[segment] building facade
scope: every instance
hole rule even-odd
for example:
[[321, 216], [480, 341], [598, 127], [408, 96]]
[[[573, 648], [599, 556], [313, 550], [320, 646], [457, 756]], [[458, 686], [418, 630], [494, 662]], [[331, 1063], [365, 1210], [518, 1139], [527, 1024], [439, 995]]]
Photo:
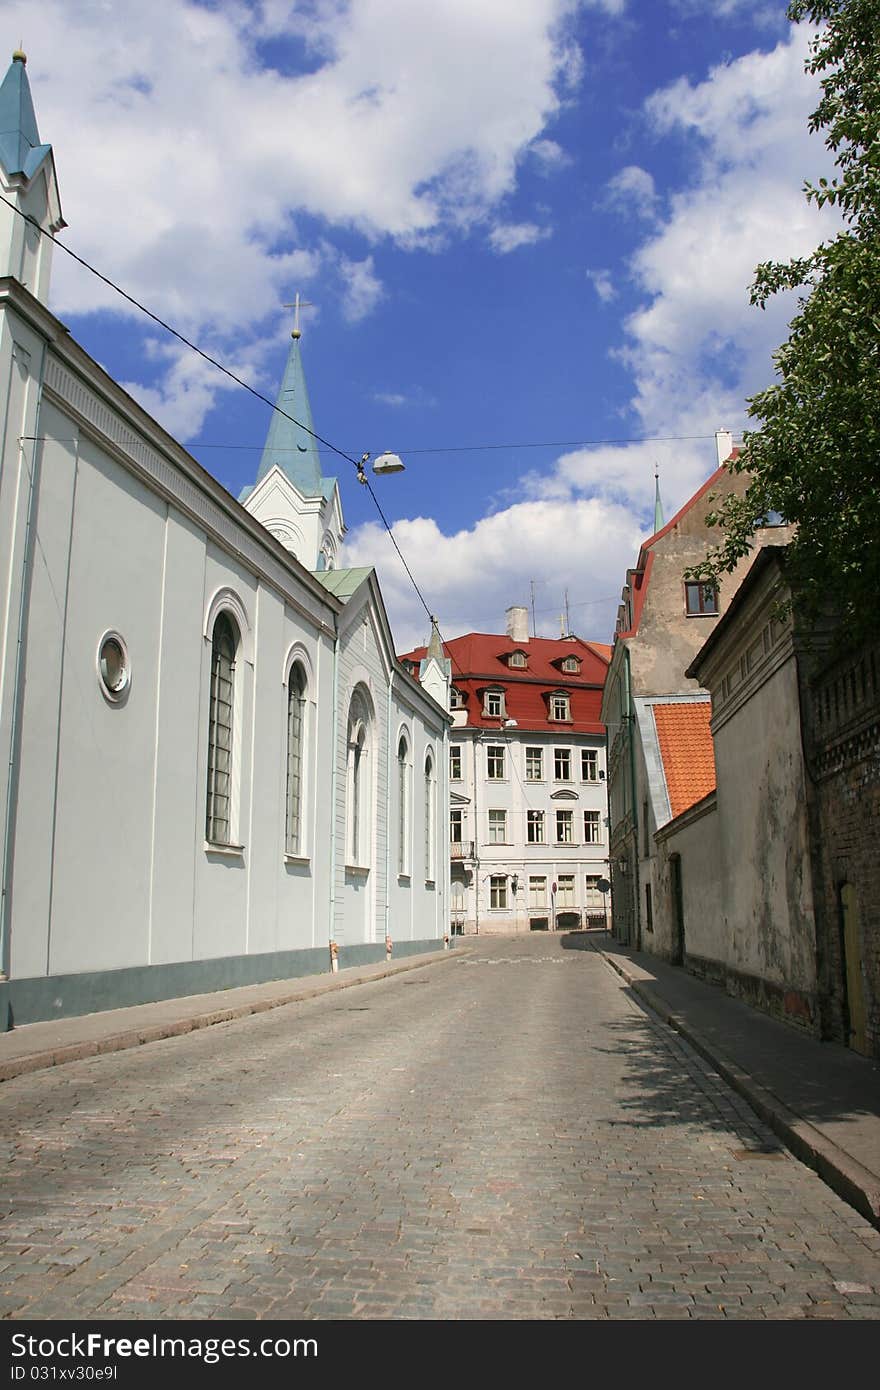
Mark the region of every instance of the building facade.
[[[628, 570], [619, 608], [612, 655], [600, 714], [607, 728], [610, 838], [609, 854], [612, 885], [613, 928], [618, 940], [651, 951], [658, 950], [652, 910], [656, 895], [654, 833], [674, 815], [659, 746], [658, 708], [706, 704], [708, 697], [687, 669], [731, 602], [754, 557], [746, 557], [720, 589], [685, 579], [685, 570], [701, 561], [717, 541], [717, 533], [706, 522], [707, 513], [727, 494], [744, 492], [748, 479], [723, 466], [734, 451], [729, 433], [720, 430], [715, 438], [719, 468], [666, 525], [658, 514], [655, 533], [642, 544], [635, 566]], [[669, 739], [699, 737], [700, 712], [659, 715]], [[789, 529], [781, 525], [762, 528], [756, 533], [756, 547], [789, 537]], [[694, 802], [711, 790], [715, 780], [712, 768], [687, 790]]]
[[[258, 476], [243, 505], [234, 499], [93, 360], [47, 309], [52, 234], [63, 226], [52, 150], [40, 142], [22, 53], [16, 54], [0, 95], [0, 348], [0, 817], [2, 885], [0, 916], [0, 1001], [5, 1025], [328, 969], [334, 948], [342, 965], [384, 958], [389, 937], [396, 953], [435, 947], [448, 929], [448, 865], [445, 818], [448, 716], [442, 667], [421, 685], [398, 664], [375, 572], [338, 568], [338, 548], [344, 529], [338, 485], [323, 477], [301, 422], [311, 423], [296, 337]], [[392, 872], [389, 827], [395, 820], [391, 756], [405, 737], [413, 786], [408, 883]]]
[[[451, 919], [454, 932], [464, 934], [506, 933], [575, 928], [604, 923], [608, 861], [605, 749], [599, 710], [610, 649], [575, 637], [556, 640], [529, 637], [526, 608], [509, 608], [505, 635], [471, 633], [447, 642], [444, 649], [451, 665], [451, 728], [449, 750], [449, 849], [451, 860]], [[426, 651], [419, 649], [401, 658], [414, 668]]]

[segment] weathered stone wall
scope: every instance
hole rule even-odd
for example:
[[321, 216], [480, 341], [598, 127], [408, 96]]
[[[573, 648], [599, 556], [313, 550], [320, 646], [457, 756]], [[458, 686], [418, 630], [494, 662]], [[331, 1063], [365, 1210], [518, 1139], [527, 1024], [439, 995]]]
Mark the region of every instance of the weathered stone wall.
[[[803, 662], [802, 710], [811, 795], [819, 966], [823, 1035], [880, 1057], [880, 754], [880, 648], [873, 645], [830, 663], [808, 658]], [[850, 961], [846, 959], [842, 890], [848, 884], [856, 913], [850, 940]], [[860, 1012], [864, 1023], [857, 1037], [854, 1031]], [[861, 1011], [851, 995], [861, 992]]]

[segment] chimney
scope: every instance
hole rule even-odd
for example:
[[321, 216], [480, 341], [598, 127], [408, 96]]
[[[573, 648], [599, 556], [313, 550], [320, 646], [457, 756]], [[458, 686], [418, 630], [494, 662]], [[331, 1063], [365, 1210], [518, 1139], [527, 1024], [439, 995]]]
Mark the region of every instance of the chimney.
[[519, 643], [528, 643], [529, 639], [528, 618], [528, 609], [524, 606], [511, 606], [506, 611], [506, 634], [513, 641]]
[[715, 431], [715, 437], [718, 466], [724, 464], [731, 455], [733, 451], [733, 438], [730, 430], [720, 429]]

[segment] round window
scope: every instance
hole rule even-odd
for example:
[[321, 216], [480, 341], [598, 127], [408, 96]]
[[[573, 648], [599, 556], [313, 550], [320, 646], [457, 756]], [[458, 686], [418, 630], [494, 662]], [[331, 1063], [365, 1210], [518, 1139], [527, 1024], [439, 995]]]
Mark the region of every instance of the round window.
[[114, 632], [107, 632], [101, 640], [98, 653], [98, 668], [103, 691], [109, 699], [118, 700], [123, 696], [129, 685], [130, 673], [127, 650], [124, 642], [120, 635]]

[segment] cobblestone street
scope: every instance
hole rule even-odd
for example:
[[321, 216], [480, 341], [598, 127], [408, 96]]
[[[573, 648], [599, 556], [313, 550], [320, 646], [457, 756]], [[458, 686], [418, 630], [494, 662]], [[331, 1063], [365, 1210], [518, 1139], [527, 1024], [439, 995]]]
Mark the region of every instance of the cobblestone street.
[[8, 1318], [877, 1318], [880, 1313], [880, 1235], [784, 1149], [748, 1108], [674, 1033], [645, 1012], [600, 956], [554, 936], [479, 941], [450, 961], [128, 1051], [21, 1076], [4, 1084], [2, 1315]]

